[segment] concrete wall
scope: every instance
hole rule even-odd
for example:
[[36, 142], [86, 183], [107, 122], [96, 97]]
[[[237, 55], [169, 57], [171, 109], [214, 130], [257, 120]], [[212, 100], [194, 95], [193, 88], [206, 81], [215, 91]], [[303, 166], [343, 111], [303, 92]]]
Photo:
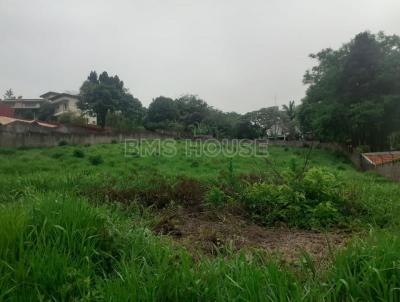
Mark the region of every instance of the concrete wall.
[[374, 169], [372, 170], [381, 175], [396, 181], [400, 181], [400, 163], [398, 162], [392, 162], [394, 163], [389, 163], [378, 166]]
[[398, 161], [389, 162], [384, 164], [378, 165], [374, 165], [366, 160], [365, 158], [361, 157], [361, 169], [364, 171], [373, 171], [387, 178], [391, 179], [395, 181], [400, 181], [400, 162]]
[[126, 139], [133, 139], [146, 138], [150, 139], [165, 138], [173, 138], [171, 135], [142, 130], [130, 133], [121, 133], [102, 131], [98, 131], [77, 127], [70, 127], [63, 125], [53, 128], [43, 127], [38, 125], [16, 122], [5, 126], [0, 126], [0, 147], [7, 147], [11, 148], [20, 147], [46, 147], [57, 146], [61, 141], [65, 141], [70, 144], [86, 144], [109, 143], [113, 141], [122, 142]]

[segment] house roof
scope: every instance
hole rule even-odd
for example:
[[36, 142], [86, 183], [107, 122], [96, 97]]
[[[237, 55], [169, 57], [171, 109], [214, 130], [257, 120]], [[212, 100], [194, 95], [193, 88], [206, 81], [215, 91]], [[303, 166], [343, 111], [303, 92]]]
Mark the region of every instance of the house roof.
[[59, 93], [52, 91], [48, 91], [50, 92], [45, 93], [40, 96], [42, 98], [46, 98], [52, 95], [58, 95]]
[[41, 97], [49, 100], [54, 101], [62, 97], [66, 97], [79, 98], [79, 95], [72, 94], [68, 93], [61, 93], [50, 91], [40, 96]]
[[392, 162], [396, 161], [400, 161], [400, 151], [393, 151], [389, 152], [383, 152], [367, 153], [363, 153], [362, 155], [367, 161], [373, 165], [378, 166], [376, 165], [381, 165]]
[[0, 116], [0, 125], [7, 125], [16, 122], [21, 122], [31, 124], [37, 124], [44, 127], [48, 127], [53, 128], [58, 126], [56, 125], [51, 124], [43, 122], [42, 122], [35, 120], [29, 120], [17, 119], [4, 116]]

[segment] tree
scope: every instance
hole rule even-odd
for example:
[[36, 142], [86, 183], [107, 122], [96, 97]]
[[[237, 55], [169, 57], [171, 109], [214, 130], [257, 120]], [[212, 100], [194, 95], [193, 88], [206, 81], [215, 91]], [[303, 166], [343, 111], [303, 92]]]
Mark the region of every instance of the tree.
[[185, 130], [191, 130], [197, 127], [205, 119], [209, 112], [209, 107], [207, 103], [201, 99], [194, 95], [185, 95], [176, 100], [176, 104], [178, 111], [179, 116], [178, 120], [183, 126]]
[[400, 119], [400, 70], [400, 36], [387, 36], [381, 33], [375, 35], [368, 32], [363, 32], [337, 50], [326, 49], [312, 56], [319, 63], [306, 73], [303, 82], [309, 86], [297, 114], [303, 132], [312, 134], [319, 139], [349, 144], [355, 147], [361, 145], [367, 145], [373, 150], [379, 150], [388, 148], [390, 144], [389, 139], [390, 135], [399, 129]]
[[46, 101], [40, 107], [37, 112], [37, 118], [38, 120], [47, 121], [52, 120], [54, 117], [55, 109], [56, 105], [50, 102]]
[[237, 125], [240, 123], [241, 115], [235, 112], [223, 112], [219, 110], [210, 107], [207, 116], [203, 119], [203, 123], [207, 126], [208, 130], [208, 134], [209, 134], [217, 138], [236, 138]]
[[6, 91], [4, 95], [4, 98], [5, 100], [16, 99], [16, 98], [12, 89], [11, 88], [7, 90]]
[[273, 136], [277, 136], [279, 131], [286, 132], [289, 130], [289, 119], [285, 112], [279, 111], [279, 107], [275, 106], [274, 107], [262, 108], [259, 110], [247, 113], [246, 117], [250, 122], [258, 127], [261, 131], [261, 136], [265, 136], [268, 135]]
[[176, 122], [179, 116], [179, 114], [177, 106], [173, 99], [163, 96], [155, 98], [149, 106], [145, 122], [145, 126], [150, 129], [171, 129], [176, 127], [172, 127]]
[[296, 115], [296, 106], [294, 101], [289, 101], [289, 103], [288, 105], [284, 105], [282, 106], [284, 111], [287, 115], [290, 120], [293, 121], [295, 119]]
[[117, 75], [113, 76], [109, 76], [105, 71], [98, 77], [96, 72], [92, 70], [87, 79], [82, 85], [80, 89], [80, 100], [78, 103], [78, 107], [85, 112], [97, 117], [97, 124], [103, 127], [106, 125], [106, 118], [108, 113], [119, 112], [126, 117], [132, 117], [135, 119], [140, 119], [139, 115], [143, 113], [141, 102], [133, 97], [124, 86], [124, 84]]
[[251, 122], [248, 115], [244, 115], [241, 119], [235, 128], [235, 137], [241, 139], [254, 139], [258, 138], [263, 135], [263, 129], [262, 129], [257, 125]]

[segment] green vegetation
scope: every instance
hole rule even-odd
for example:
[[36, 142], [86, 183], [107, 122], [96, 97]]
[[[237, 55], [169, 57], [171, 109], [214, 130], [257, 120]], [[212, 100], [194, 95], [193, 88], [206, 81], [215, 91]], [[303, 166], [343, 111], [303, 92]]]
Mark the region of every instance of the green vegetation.
[[350, 144], [354, 147], [363, 146], [374, 151], [397, 147], [398, 142], [395, 138], [400, 126], [400, 37], [395, 35], [386, 35], [379, 33], [375, 35], [368, 32], [363, 32], [337, 50], [328, 48], [310, 56], [318, 61], [318, 64], [305, 74], [304, 83], [309, 85], [306, 96], [299, 110], [298, 117], [304, 133], [312, 133], [316, 138]]
[[[271, 147], [268, 159], [262, 157], [186, 156], [183, 143], [179, 143], [176, 157], [165, 157], [161, 151], [150, 155], [124, 156], [124, 145], [113, 144], [79, 147], [68, 145], [48, 149], [36, 148], [25, 150], [0, 150], [0, 300], [9, 301], [75, 300], [92, 301], [199, 301], [230, 301], [320, 301], [324, 299], [330, 301], [398, 301], [400, 297], [399, 239], [400, 189], [398, 185], [374, 174], [357, 172], [340, 155], [324, 150], [312, 150], [308, 165], [304, 170], [304, 159], [308, 149]], [[280, 261], [280, 256], [246, 247], [239, 251], [226, 246], [220, 246], [214, 256], [202, 255], [194, 257], [190, 252], [167, 236], [159, 236], [152, 231], [158, 211], [165, 209], [174, 212], [181, 208], [194, 211], [201, 209], [216, 213], [237, 208], [242, 218], [266, 226], [284, 225], [327, 232], [341, 229], [354, 237], [344, 249], [338, 250], [332, 245], [328, 263], [322, 267], [308, 254], [289, 264]]]

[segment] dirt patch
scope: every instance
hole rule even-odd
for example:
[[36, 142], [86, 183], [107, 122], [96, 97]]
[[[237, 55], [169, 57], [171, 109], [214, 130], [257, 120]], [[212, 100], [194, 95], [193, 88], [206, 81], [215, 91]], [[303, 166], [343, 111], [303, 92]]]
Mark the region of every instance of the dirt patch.
[[185, 177], [181, 177], [177, 179], [169, 182], [163, 178], [153, 178], [149, 180], [149, 183], [142, 187], [138, 186], [134, 186], [126, 188], [116, 188], [112, 186], [96, 187], [89, 188], [82, 194], [93, 200], [100, 202], [109, 202], [107, 201], [118, 202], [124, 204], [129, 204], [136, 202], [143, 204], [145, 206], [151, 206], [159, 209], [163, 209], [173, 202], [185, 207], [191, 207], [192, 209], [196, 209], [200, 208], [206, 191], [207, 190], [206, 186], [197, 180]]
[[283, 260], [292, 263], [297, 261], [304, 251], [312, 255], [314, 260], [321, 264], [329, 260], [330, 251], [336, 250], [344, 245], [350, 235], [337, 232], [321, 233], [310, 231], [291, 229], [284, 227], [270, 228], [259, 226], [240, 216], [222, 211], [212, 211], [194, 212], [184, 208], [176, 209], [167, 209], [159, 214], [160, 219], [154, 229], [155, 233], [171, 236], [175, 241], [184, 246], [195, 256], [202, 254], [214, 255], [227, 247], [231, 249], [238, 250], [245, 248], [252, 248], [261, 249], [274, 254], [279, 254]]

